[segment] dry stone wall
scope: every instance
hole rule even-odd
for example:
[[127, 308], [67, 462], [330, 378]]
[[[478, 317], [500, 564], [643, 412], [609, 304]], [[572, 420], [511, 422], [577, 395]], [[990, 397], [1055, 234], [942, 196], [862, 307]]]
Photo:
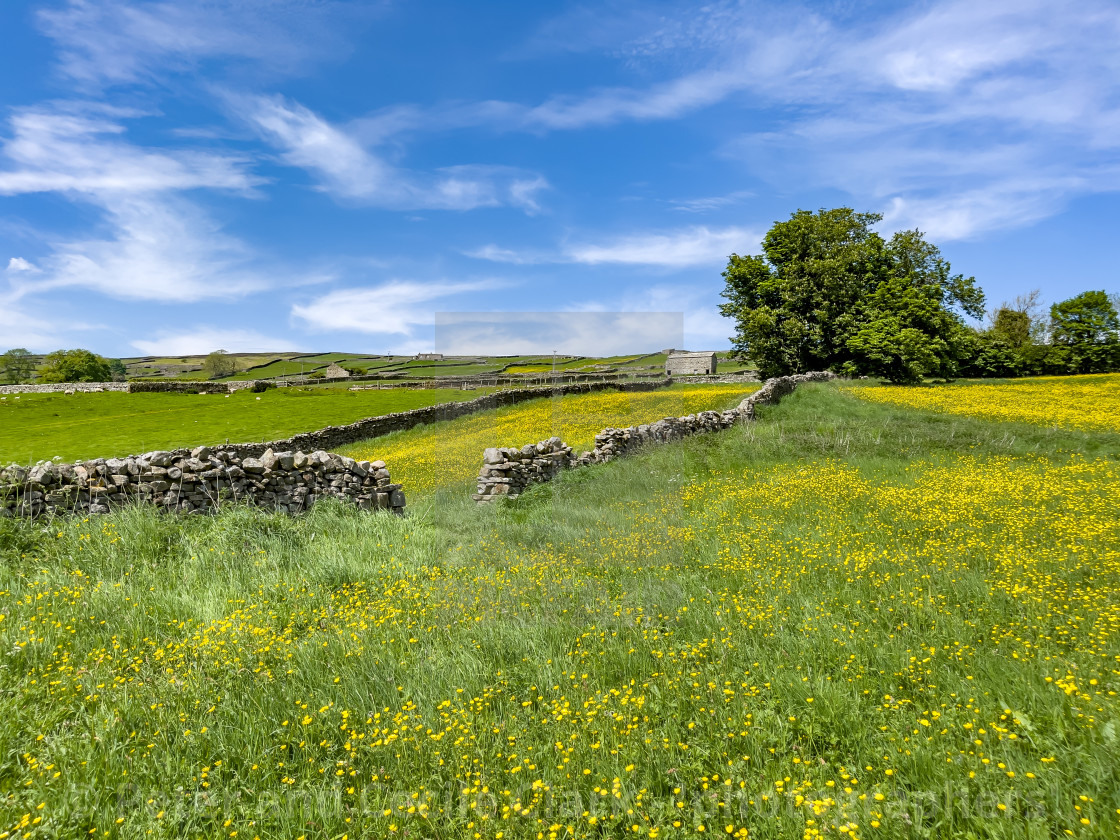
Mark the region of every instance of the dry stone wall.
[[556, 436], [536, 444], [528, 444], [520, 448], [487, 448], [483, 455], [484, 464], [478, 478], [478, 493], [472, 497], [477, 501], [488, 501], [493, 498], [503, 496], [515, 498], [530, 484], [550, 481], [563, 470], [572, 467], [574, 460], [571, 449]]
[[225, 448], [214, 450], [204, 446], [188, 451], [158, 451], [120, 459], [98, 459], [69, 464], [41, 463], [30, 468], [13, 465], [0, 471], [0, 517], [35, 517], [68, 514], [105, 514], [113, 507], [131, 503], [152, 504], [161, 511], [194, 514], [208, 513], [228, 503], [242, 503], [292, 513], [307, 509], [318, 499], [333, 497], [356, 504], [363, 509], [389, 510], [402, 515], [406, 501], [400, 484], [394, 484], [384, 461], [360, 461], [323, 451], [265, 451], [258, 457], [245, 456]]
[[800, 384], [831, 381], [837, 379], [837, 375], [829, 371], [823, 371], [777, 377], [766, 380], [762, 387], [744, 400], [739, 407], [740, 411], [748, 411], [753, 420], [754, 406], [776, 404], [795, 390]]
[[[208, 512], [228, 500], [292, 512], [303, 510], [325, 495], [351, 501], [366, 509], [387, 509], [403, 513], [405, 498], [401, 485], [392, 483], [385, 463], [356, 461], [327, 450], [390, 433], [541, 397], [606, 390], [646, 391], [664, 387], [671, 382], [666, 379], [653, 382], [625, 383], [582, 383], [563, 386], [499, 391], [465, 402], [438, 405], [366, 419], [343, 426], [334, 426], [276, 441], [152, 452], [142, 455], [60, 464], [45, 462], [29, 467], [14, 465], [0, 469], [0, 517], [104, 513], [112, 506], [134, 501], [153, 504], [161, 510], [194, 513]], [[109, 383], [118, 386], [162, 383]], [[25, 388], [51, 388], [57, 386], [17, 386]], [[92, 391], [97, 383], [85, 383]]]
[[82, 383], [58, 383], [14, 385], [0, 385], [0, 395], [13, 395], [47, 393], [91, 393], [108, 391], [123, 392], [129, 392], [131, 383], [127, 382], [100, 382], [96, 383], [84, 382]]
[[761, 381], [755, 371], [744, 371], [740, 373], [731, 373], [707, 375], [685, 375], [673, 374], [673, 382], [684, 384], [729, 384], [756, 383]]
[[667, 418], [652, 423], [624, 428], [606, 428], [596, 435], [593, 450], [575, 456], [570, 448], [557, 437], [520, 447], [495, 447], [484, 450], [483, 465], [477, 478], [477, 492], [471, 495], [476, 502], [485, 503], [501, 497], [515, 498], [532, 484], [550, 481], [565, 469], [607, 462], [631, 453], [642, 446], [679, 440], [697, 433], [725, 430], [739, 423], [755, 419], [755, 406], [776, 404], [803, 383], [828, 381], [837, 377], [830, 372], [813, 372], [767, 380], [763, 387], [742, 401], [738, 407], [724, 411], [705, 411], [683, 417]]
[[0, 385], [0, 395], [12, 395], [46, 393], [85, 393], [112, 392], [143, 393], [157, 392], [203, 394], [225, 394], [247, 389], [267, 387], [273, 384], [260, 380], [214, 382], [201, 380], [193, 381], [166, 380], [162, 381], [95, 382], [65, 383], [50, 383], [19, 385]]

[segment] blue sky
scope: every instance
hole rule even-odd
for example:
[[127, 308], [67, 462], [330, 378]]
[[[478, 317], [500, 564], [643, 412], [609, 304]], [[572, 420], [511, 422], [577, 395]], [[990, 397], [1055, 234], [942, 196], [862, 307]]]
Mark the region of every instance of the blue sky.
[[[0, 9], [0, 345], [44, 351], [80, 345], [109, 356], [262, 350], [420, 351], [433, 348], [435, 312], [684, 312], [684, 342], [690, 349], [725, 349], [733, 327], [716, 310], [728, 253], [756, 253], [766, 228], [796, 210], [846, 205], [884, 214], [883, 233], [917, 226], [996, 303], [1037, 287], [1048, 303], [1089, 288], [1120, 292], [1115, 247], [1120, 210], [1120, 9], [1114, 1], [946, 0], [911, 4], [841, 1], [809, 4], [720, 2], [424, 3], [261, 0], [130, 2], [103, 0], [6, 0]], [[587, 354], [642, 350], [641, 317], [595, 316], [579, 341]], [[547, 352], [557, 337], [529, 318], [521, 336], [506, 328], [494, 352]]]

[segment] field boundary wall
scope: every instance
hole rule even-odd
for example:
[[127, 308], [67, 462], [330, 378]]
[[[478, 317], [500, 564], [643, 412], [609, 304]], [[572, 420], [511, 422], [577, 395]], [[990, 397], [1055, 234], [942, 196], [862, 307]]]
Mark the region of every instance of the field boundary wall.
[[[299, 512], [327, 495], [350, 501], [365, 509], [387, 509], [402, 513], [406, 501], [400, 484], [394, 484], [383, 461], [366, 462], [331, 453], [329, 449], [395, 432], [543, 397], [608, 390], [649, 391], [668, 386], [670, 379], [653, 382], [621, 383], [583, 383], [560, 386], [497, 391], [466, 402], [449, 403], [368, 418], [344, 426], [331, 426], [278, 441], [207, 446], [69, 463], [42, 462], [30, 467], [13, 464], [0, 470], [0, 516], [33, 517], [71, 513], [106, 513], [111, 506], [139, 500], [169, 512], [206, 513], [229, 501], [242, 501], [259, 507]], [[110, 383], [116, 385], [163, 383]]]
[[49, 383], [19, 385], [0, 385], [0, 395], [10, 395], [56, 393], [87, 393], [110, 392], [141, 393], [225, 394], [256, 387], [258, 382], [264, 382], [266, 387], [272, 383], [261, 380], [251, 380], [220, 382], [200, 380], [194, 381], [144, 381], [110, 382]]
[[120, 459], [97, 459], [73, 463], [41, 463], [29, 468], [12, 465], [0, 471], [0, 517], [37, 517], [70, 514], [105, 514], [115, 507], [130, 503], [151, 504], [162, 512], [197, 514], [213, 512], [224, 504], [241, 503], [294, 514], [308, 508], [319, 499], [331, 497], [352, 503], [365, 510], [388, 510], [403, 515], [405, 500], [401, 485], [393, 483], [384, 461], [360, 461], [323, 451], [264, 451], [258, 459], [221, 448], [214, 450], [204, 446], [188, 451], [156, 451]]
[[723, 411], [704, 411], [682, 417], [668, 417], [653, 423], [623, 428], [606, 428], [596, 435], [593, 450], [577, 455], [558, 437], [519, 447], [490, 447], [483, 452], [483, 465], [477, 478], [477, 492], [471, 495], [476, 502], [486, 503], [498, 498], [516, 498], [532, 484], [550, 481], [567, 469], [608, 462], [647, 445], [666, 443], [700, 433], [727, 429], [739, 423], [755, 419], [755, 406], [777, 404], [803, 383], [828, 381], [837, 378], [835, 374], [825, 371], [768, 379], [760, 389], [746, 398], [735, 408]]
[[683, 384], [725, 384], [756, 383], [761, 381], [755, 371], [746, 371], [742, 373], [734, 373], [703, 375], [686, 375], [676, 374], [672, 376], [674, 381]]
[[349, 390], [402, 388], [415, 389], [453, 389], [466, 390], [481, 387], [524, 387], [539, 383], [543, 386], [607, 382], [660, 381], [666, 379], [663, 373], [651, 374], [647, 373], [557, 374], [507, 376], [478, 374], [467, 377], [439, 377], [402, 381], [397, 377], [373, 375], [310, 379], [305, 383], [289, 375], [270, 379], [228, 380], [223, 381], [197, 380], [55, 383], [0, 385], [0, 395], [59, 393], [95, 393], [104, 392], [151, 393], [226, 394], [248, 389], [302, 385], [318, 385], [361, 382], [369, 384], [355, 386]]

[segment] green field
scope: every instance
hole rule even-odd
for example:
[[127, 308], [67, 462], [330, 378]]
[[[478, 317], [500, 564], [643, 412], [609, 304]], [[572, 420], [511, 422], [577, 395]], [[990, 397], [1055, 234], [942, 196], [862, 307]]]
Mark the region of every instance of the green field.
[[[518, 373], [541, 373], [553, 370], [553, 359], [547, 356], [505, 356], [456, 359], [451, 357], [443, 361], [418, 360], [411, 357], [338, 352], [308, 354], [290, 353], [228, 353], [238, 366], [237, 373], [221, 379], [228, 381], [298, 377], [320, 371], [333, 362], [344, 366], [362, 368], [371, 373], [378, 372], [399, 374], [407, 378], [470, 376], [503, 372]], [[201, 370], [205, 355], [174, 357], [136, 357], [121, 359], [126, 366], [128, 378], [166, 378], [180, 380], [204, 380], [209, 377]], [[664, 365], [665, 354], [631, 355], [597, 358], [562, 356], [557, 359], [555, 370], [591, 370], [596, 366], [607, 366], [624, 370], [658, 369]]]
[[350, 423], [363, 418], [446, 402], [469, 400], [489, 392], [490, 388], [463, 392], [456, 389], [415, 390], [401, 389], [351, 391], [340, 388], [278, 388], [258, 395], [243, 390], [230, 396], [156, 393], [28, 394], [0, 401], [0, 463], [27, 463], [59, 456], [64, 460], [118, 456], [162, 449], [229, 442], [251, 442], [277, 439], [327, 426]]
[[591, 371], [598, 366], [614, 367], [641, 366], [656, 366], [664, 364], [664, 355], [648, 356], [632, 355], [597, 358], [576, 358], [562, 357], [558, 358], [554, 366], [551, 358], [542, 358], [511, 366], [507, 371], [511, 373], [534, 373], [550, 371], [554, 369], [558, 371]]
[[503, 366], [498, 363], [489, 363], [435, 362], [418, 360], [408, 362], [391, 370], [395, 373], [402, 373], [411, 378], [421, 378], [471, 376], [478, 374], [497, 373]]
[[399, 359], [395, 360], [389, 357], [357, 357], [346, 354], [322, 354], [312, 357], [302, 357], [285, 360], [280, 360], [258, 367], [242, 370], [232, 376], [224, 377], [222, 381], [239, 380], [268, 379], [278, 377], [288, 377], [309, 376], [316, 371], [323, 371], [331, 362], [363, 368], [372, 371], [395, 366], [400, 363]]
[[437, 838], [792, 837], [852, 838], [1115, 837], [1120, 830], [1120, 519], [1120, 434], [923, 411], [860, 399], [855, 388], [803, 388], [755, 423], [571, 473], [510, 503], [480, 508], [469, 501], [470, 478], [457, 478], [414, 502], [404, 520], [327, 503], [295, 518], [232, 507], [215, 516], [180, 519], [135, 509], [100, 518], [35, 523], [0, 520], [0, 797], [0, 833], [39, 837]]

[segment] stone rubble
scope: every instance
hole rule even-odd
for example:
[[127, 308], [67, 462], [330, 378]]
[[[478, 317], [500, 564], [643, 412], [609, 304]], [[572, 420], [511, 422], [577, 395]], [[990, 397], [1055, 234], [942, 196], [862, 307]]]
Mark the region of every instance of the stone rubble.
[[756, 405], [776, 404], [803, 383], [828, 381], [838, 377], [827, 371], [772, 378], [735, 408], [724, 411], [703, 411], [683, 417], [668, 417], [653, 423], [623, 428], [606, 428], [596, 435], [593, 450], [576, 456], [558, 437], [520, 447], [487, 448], [482, 456], [484, 462], [477, 479], [477, 492], [471, 496], [476, 502], [485, 503], [501, 497], [516, 498], [532, 484], [550, 481], [566, 469], [608, 462], [649, 444], [656, 444], [679, 440], [694, 434], [728, 429], [740, 422], [754, 420]]

